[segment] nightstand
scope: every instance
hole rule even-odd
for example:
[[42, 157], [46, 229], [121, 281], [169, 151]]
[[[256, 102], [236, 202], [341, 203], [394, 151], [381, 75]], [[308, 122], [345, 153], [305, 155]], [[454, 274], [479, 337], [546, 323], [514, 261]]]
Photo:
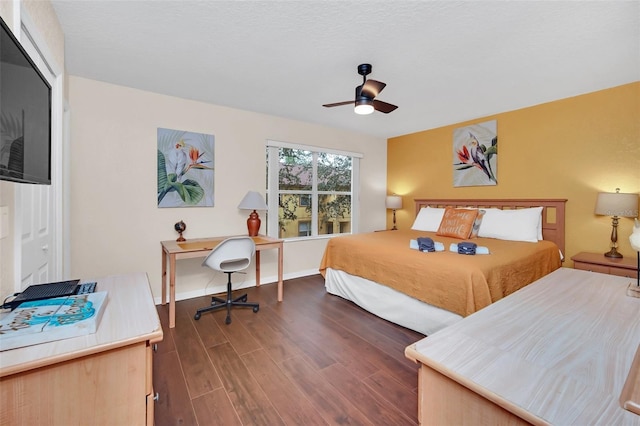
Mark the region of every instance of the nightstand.
[[574, 268], [577, 269], [603, 273], [608, 274], [633, 278], [637, 278], [637, 261], [635, 257], [627, 257], [620, 259], [610, 258], [606, 257], [602, 254], [581, 252], [571, 258], [574, 262]]

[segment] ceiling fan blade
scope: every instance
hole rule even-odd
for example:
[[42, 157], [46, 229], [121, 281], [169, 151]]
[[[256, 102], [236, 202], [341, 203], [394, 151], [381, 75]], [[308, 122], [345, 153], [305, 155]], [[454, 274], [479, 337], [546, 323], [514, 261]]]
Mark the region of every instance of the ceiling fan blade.
[[373, 103], [374, 109], [378, 111], [386, 114], [391, 112], [398, 108], [396, 105], [390, 104], [382, 101], [376, 100], [374, 98]]
[[386, 83], [370, 79], [363, 84], [361, 91], [361, 95], [370, 98], [374, 98], [383, 90], [386, 85]]
[[352, 100], [348, 101], [346, 101], [334, 103], [328, 104], [324, 104], [323, 107], [333, 107], [345, 105], [352, 104], [354, 104], [354, 101]]

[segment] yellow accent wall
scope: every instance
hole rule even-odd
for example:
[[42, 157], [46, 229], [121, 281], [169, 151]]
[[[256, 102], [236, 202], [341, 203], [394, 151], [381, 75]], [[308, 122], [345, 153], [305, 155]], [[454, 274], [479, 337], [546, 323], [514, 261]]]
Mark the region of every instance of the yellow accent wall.
[[[608, 251], [611, 231], [611, 218], [593, 215], [597, 193], [602, 191], [614, 192], [617, 187], [623, 192], [640, 193], [640, 82], [625, 85], [583, 95], [459, 123], [389, 139], [387, 143], [387, 174], [388, 192], [403, 195], [403, 209], [397, 211], [398, 228], [410, 228], [414, 218], [414, 199], [425, 197], [466, 198], [566, 198], [566, 266], [573, 266], [570, 257], [581, 251], [601, 253]], [[496, 186], [453, 187], [453, 159], [452, 138], [454, 128], [497, 119], [498, 146]], [[636, 257], [628, 239], [634, 220], [621, 217], [618, 229], [619, 251], [626, 257]], [[390, 226], [391, 214], [386, 222]]]

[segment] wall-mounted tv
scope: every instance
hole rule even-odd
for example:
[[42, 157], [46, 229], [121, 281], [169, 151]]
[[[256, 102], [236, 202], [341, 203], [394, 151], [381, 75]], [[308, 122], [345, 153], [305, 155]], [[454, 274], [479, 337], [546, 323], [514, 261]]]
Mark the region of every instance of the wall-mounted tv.
[[0, 20], [0, 179], [24, 183], [51, 184], [51, 87], [1, 17]]

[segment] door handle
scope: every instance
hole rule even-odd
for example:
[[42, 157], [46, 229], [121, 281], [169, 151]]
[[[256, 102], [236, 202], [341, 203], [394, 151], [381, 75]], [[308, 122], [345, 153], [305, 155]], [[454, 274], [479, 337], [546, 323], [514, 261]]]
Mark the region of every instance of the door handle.
[[47, 244], [46, 244], [41, 247], [42, 251], [47, 252], [49, 248]]

